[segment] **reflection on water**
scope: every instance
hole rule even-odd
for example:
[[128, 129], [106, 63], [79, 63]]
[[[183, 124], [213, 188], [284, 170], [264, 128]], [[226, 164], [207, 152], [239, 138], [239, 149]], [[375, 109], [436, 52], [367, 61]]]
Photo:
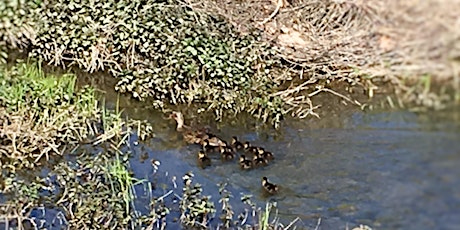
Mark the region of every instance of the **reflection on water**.
[[[226, 181], [235, 198], [233, 206], [238, 209], [239, 193], [253, 194], [261, 205], [269, 199], [277, 202], [282, 220], [288, 222], [296, 217], [301, 217], [304, 226], [315, 227], [320, 216], [322, 229], [341, 228], [359, 223], [382, 228], [427, 229], [431, 228], [456, 229], [460, 226], [460, 219], [456, 218], [460, 210], [460, 153], [460, 124], [458, 114], [421, 116], [406, 112], [372, 114], [356, 113], [328, 127], [326, 118], [321, 120], [322, 124], [311, 125], [310, 121], [288, 121], [279, 132], [267, 130], [257, 132], [240, 124], [224, 126], [216, 133], [227, 139], [233, 135], [237, 135], [243, 140], [248, 140], [274, 152], [276, 160], [267, 167], [249, 171], [241, 171], [236, 162], [222, 163], [216, 155], [212, 166], [203, 170], [196, 166], [196, 153], [199, 147], [183, 145], [174, 129], [174, 123], [160, 118], [151, 121], [163, 124], [156, 138], [143, 150], [139, 149], [138, 154], [146, 150], [151, 157], [161, 161], [159, 174], [169, 173], [167, 177], [155, 176], [157, 184], [164, 184], [166, 188], [174, 183], [170, 180], [175, 176], [180, 185], [182, 176], [185, 172], [192, 171], [197, 175], [195, 181], [203, 184], [205, 193], [212, 195], [217, 203], [219, 197], [216, 184]], [[268, 198], [263, 196], [260, 180], [264, 175], [282, 187], [279, 194]], [[138, 177], [146, 177], [151, 172], [150, 161], [140, 162], [136, 157], [131, 163]], [[168, 192], [160, 191], [157, 195]]]
[[[217, 183], [226, 182], [234, 197], [232, 205], [237, 213], [243, 208], [239, 199], [240, 194], [253, 194], [260, 205], [270, 199], [277, 202], [283, 222], [287, 223], [297, 217], [301, 218], [303, 227], [314, 228], [321, 217], [321, 229], [340, 229], [360, 223], [383, 229], [458, 229], [460, 225], [460, 176], [460, 114], [458, 110], [447, 112], [418, 115], [410, 112], [386, 112], [368, 113], [356, 112], [351, 114], [333, 115], [318, 120], [314, 119], [299, 121], [290, 120], [285, 122], [279, 132], [268, 129], [253, 129], [259, 125], [250, 118], [241, 116], [236, 119], [230, 119], [218, 127], [212, 122], [213, 127], [217, 134], [227, 139], [234, 135], [262, 146], [275, 153], [276, 160], [267, 167], [249, 171], [241, 171], [236, 162], [222, 163], [216, 155], [211, 168], [201, 169], [196, 164], [197, 146], [188, 146], [183, 143], [174, 128], [174, 122], [163, 118], [161, 114], [146, 108], [135, 107], [129, 100], [121, 104], [128, 116], [139, 119], [147, 119], [152, 123], [157, 136], [144, 146], [132, 146], [135, 156], [131, 163], [137, 177], [148, 178], [155, 183], [154, 195], [160, 196], [175, 184], [174, 177], [180, 189], [182, 176], [189, 171], [193, 171], [196, 176], [194, 181], [203, 185], [205, 194], [212, 195], [216, 205], [219, 198]], [[270, 197], [263, 196], [260, 180], [263, 176], [280, 185], [281, 189], [278, 195]], [[162, 162], [157, 176], [152, 176], [152, 168], [149, 161], [153, 158]], [[147, 152], [150, 159], [142, 162], [139, 157]]]

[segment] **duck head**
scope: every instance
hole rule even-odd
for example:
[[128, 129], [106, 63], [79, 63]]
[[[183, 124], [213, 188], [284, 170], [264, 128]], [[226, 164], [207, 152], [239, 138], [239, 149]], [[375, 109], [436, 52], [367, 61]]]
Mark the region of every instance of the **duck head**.
[[262, 179], [262, 186], [266, 186], [268, 182], [268, 178], [264, 176]]
[[184, 118], [182, 113], [181, 112], [173, 111], [170, 115], [169, 117], [173, 119], [177, 122], [177, 125], [176, 130], [178, 130], [178, 131], [183, 129], [184, 125]]
[[241, 155], [239, 158], [240, 163], [247, 161], [246, 160], [246, 159], [245, 155]]
[[199, 151], [198, 156], [199, 159], [202, 159], [206, 157], [206, 153], [203, 151]]
[[251, 145], [249, 141], [246, 141], [244, 144], [244, 149], [249, 149], [247, 148], [251, 147]]

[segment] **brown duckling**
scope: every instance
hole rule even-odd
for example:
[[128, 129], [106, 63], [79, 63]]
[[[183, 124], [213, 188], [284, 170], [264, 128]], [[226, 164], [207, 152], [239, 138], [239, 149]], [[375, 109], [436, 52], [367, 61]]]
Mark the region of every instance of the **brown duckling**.
[[204, 151], [199, 151], [198, 156], [198, 162], [202, 168], [204, 168], [211, 165], [211, 160]]
[[274, 157], [272, 153], [268, 151], [266, 151], [262, 148], [258, 150], [258, 156], [268, 161], [270, 161], [274, 159]]
[[258, 151], [258, 147], [252, 146], [251, 146], [250, 142], [246, 141], [244, 144], [244, 148], [246, 152], [256, 154]]
[[241, 168], [244, 169], [251, 169], [253, 166], [253, 162], [250, 160], [246, 159], [245, 155], [241, 155], [239, 159], [239, 163]]
[[194, 130], [189, 126], [185, 125], [185, 121], [182, 113], [175, 111], [171, 113], [170, 118], [173, 118], [177, 123], [177, 125], [176, 130], [182, 133], [185, 141], [188, 143], [194, 144], [198, 144], [203, 145], [204, 141], [208, 140], [210, 146], [216, 146], [225, 145], [222, 139], [221, 139], [215, 135], [209, 133], [209, 130], [205, 129], [200, 129]]
[[204, 151], [207, 152], [218, 152], [221, 146], [214, 146], [210, 144], [208, 139], [204, 140], [204, 141], [202, 146]]
[[263, 177], [262, 180], [262, 186], [265, 190], [267, 192], [271, 194], [273, 194], [277, 193], [279, 189], [277, 185], [269, 182], [267, 177]]
[[221, 156], [223, 160], [230, 160], [234, 159], [235, 154], [234, 153], [233, 149], [231, 147], [227, 146], [221, 146], [220, 149]]
[[240, 142], [236, 136], [233, 136], [231, 141], [231, 145], [236, 151], [244, 149], [244, 147], [243, 143]]
[[256, 167], [266, 166], [268, 164], [268, 160], [260, 156], [256, 155], [254, 155], [253, 160], [253, 165]]

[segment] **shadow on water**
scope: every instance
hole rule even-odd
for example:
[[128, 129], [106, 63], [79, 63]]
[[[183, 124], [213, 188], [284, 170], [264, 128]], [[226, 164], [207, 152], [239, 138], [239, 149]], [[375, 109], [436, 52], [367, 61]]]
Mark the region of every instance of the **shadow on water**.
[[[383, 229], [457, 229], [460, 225], [460, 176], [460, 110], [419, 115], [409, 112], [372, 112], [366, 113], [357, 111], [331, 115], [322, 119], [286, 120], [278, 132], [262, 126], [248, 116], [242, 115], [219, 124], [209, 121], [215, 133], [227, 140], [234, 135], [272, 151], [276, 159], [269, 166], [249, 171], [241, 171], [236, 161], [223, 163], [214, 155], [212, 166], [205, 169], [198, 168], [196, 161], [198, 146], [186, 145], [175, 130], [175, 122], [164, 118], [163, 114], [154, 110], [146, 103], [141, 103], [123, 96], [118, 97], [112, 90], [114, 82], [96, 83], [105, 89], [106, 108], [116, 108], [117, 97], [125, 115], [135, 119], [147, 119], [152, 125], [156, 136], [147, 142], [138, 143], [135, 136], [131, 138], [131, 146], [127, 147], [134, 153], [130, 163], [137, 178], [144, 178], [154, 183], [153, 196], [161, 197], [177, 185], [176, 191], [181, 191], [182, 176], [191, 170], [195, 175], [194, 181], [203, 185], [205, 195], [211, 195], [216, 205], [220, 197], [217, 183], [228, 183], [227, 189], [233, 194], [232, 205], [237, 214], [246, 207], [239, 201], [241, 194], [252, 194], [261, 207], [268, 200], [277, 202], [281, 221], [287, 223], [299, 216], [304, 227], [314, 228], [321, 217], [320, 229], [340, 229], [360, 223]], [[269, 197], [264, 195], [260, 184], [263, 175], [281, 186], [279, 194]], [[137, 186], [138, 198], [135, 204], [146, 212], [150, 197]], [[160, 169], [153, 175], [151, 159], [161, 161]], [[178, 201], [173, 193], [164, 198], [175, 205]], [[178, 228], [178, 223], [172, 222], [167, 227]], [[172, 212], [173, 217], [179, 218], [177, 210]], [[203, 124], [207, 124], [206, 120], [200, 120]]]

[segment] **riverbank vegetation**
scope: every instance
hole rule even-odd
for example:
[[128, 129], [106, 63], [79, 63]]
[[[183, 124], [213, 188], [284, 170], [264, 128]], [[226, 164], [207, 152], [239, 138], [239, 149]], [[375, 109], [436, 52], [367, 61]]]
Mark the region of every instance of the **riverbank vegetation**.
[[[293, 2], [280, 1], [273, 5], [258, 4], [255, 9], [251, 3], [193, 2], [183, 3], [175, 0], [159, 1], [79, 1], [54, 0], [46, 2], [22, 0], [1, 2], [1, 16], [0, 36], [2, 41], [8, 48], [25, 50], [31, 56], [57, 66], [77, 66], [89, 72], [106, 71], [118, 80], [116, 88], [119, 92], [131, 94], [135, 99], [151, 101], [154, 107], [166, 110], [182, 104], [194, 104], [196, 112], [205, 110], [213, 112], [219, 118], [244, 111], [276, 125], [288, 114], [300, 118], [321, 114], [321, 101], [315, 102], [316, 96], [325, 94], [335, 98], [341, 103], [366, 108], [377, 104], [368, 101], [377, 97], [391, 107], [413, 105], [438, 109], [442, 108], [458, 94], [458, 77], [456, 73], [455, 39], [446, 35], [444, 40], [455, 48], [437, 60], [429, 53], [418, 53], [426, 56], [424, 66], [417, 64], [423, 61], [414, 57], [412, 62], [406, 60], [414, 54], [410, 41], [397, 41], [404, 38], [399, 27], [385, 32], [381, 29], [399, 19], [388, 15], [386, 8], [378, 4], [328, 1], [323, 3]], [[442, 87], [432, 87], [438, 80], [454, 79], [455, 84], [441, 84]], [[406, 20], [402, 26], [409, 26], [411, 22]], [[435, 52], [449, 51], [443, 47]], [[445, 66], [442, 73], [438, 66]]]
[[[248, 211], [236, 217], [230, 203], [231, 194], [222, 185], [221, 192], [221, 205], [217, 205], [206, 195], [201, 186], [193, 181], [193, 173], [189, 173], [184, 176], [182, 185], [171, 187], [169, 192], [157, 197], [153, 195], [153, 188], [157, 186], [148, 180], [135, 178], [130, 168], [129, 159], [131, 155], [129, 142], [132, 135], [136, 135], [141, 141], [145, 138], [151, 138], [153, 134], [151, 127], [143, 121], [128, 120], [115, 111], [104, 109], [99, 103], [94, 89], [87, 87], [79, 88], [75, 86], [76, 77], [70, 73], [58, 77], [44, 73], [39, 62], [19, 62], [9, 67], [1, 64], [0, 75], [0, 164], [2, 171], [0, 189], [0, 225], [6, 228], [12, 227], [20, 229], [38, 229], [58, 226], [71, 229], [78, 228], [92, 229], [111, 228], [132, 229], [140, 227], [148, 229], [164, 228], [178, 216], [181, 225], [191, 227], [206, 228], [212, 225], [243, 228], [251, 226], [266, 230], [283, 224], [268, 221], [269, 213], [258, 208], [245, 196], [243, 201], [248, 204]], [[154, 176], [160, 166], [160, 162], [151, 162]], [[169, 196], [180, 199], [179, 205], [165, 199]], [[217, 215], [221, 215], [222, 222], [211, 222]], [[260, 225], [257, 218], [264, 218]]]
[[[104, 72], [117, 80], [115, 89], [165, 112], [182, 105], [190, 105], [194, 113], [210, 111], [219, 119], [245, 112], [277, 127], [286, 115], [301, 118], [323, 115], [324, 102], [334, 106], [351, 105], [362, 109], [376, 106], [375, 99], [391, 107], [419, 106], [424, 109], [441, 109], [459, 97], [458, 56], [457, 32], [448, 27], [439, 30], [443, 42], [431, 44], [427, 38], [413, 42], [418, 30], [406, 36], [402, 33], [416, 22], [392, 16], [385, 7], [374, 2], [307, 1], [266, 3], [245, 2], [154, 0], [136, 1], [87, 1], [52, 0], [48, 1], [8, 0], [0, 2], [0, 135], [1, 139], [0, 224], [20, 228], [39, 228], [57, 225], [71, 228], [162, 228], [177, 221], [186, 227], [205, 228], [219, 215], [221, 221], [214, 226], [243, 228], [276, 229], [283, 226], [272, 215], [272, 204], [267, 204], [264, 212], [244, 196], [240, 199], [248, 206], [244, 214], [238, 215], [231, 209], [230, 194], [222, 185], [220, 206], [213, 202], [199, 184], [193, 183], [193, 172], [184, 176], [182, 184], [157, 197], [151, 194], [151, 182], [133, 176], [128, 160], [130, 156], [129, 141], [134, 133], [141, 139], [148, 138], [155, 132], [147, 122], [125, 119], [120, 112], [106, 109], [97, 99], [96, 90], [90, 87], [76, 87], [76, 75], [50, 76], [41, 69], [47, 64], [65, 68], [77, 67], [89, 73]], [[136, 205], [136, 186], [144, 188], [148, 204], [142, 213]], [[19, 51], [29, 56], [30, 61], [14, 60], [11, 54]], [[171, 204], [164, 200], [173, 193], [181, 201]], [[406, 9], [415, 6], [392, 3], [390, 8]], [[433, 25], [417, 26], [420, 30], [434, 31]], [[401, 19], [401, 29], [392, 26]], [[322, 95], [335, 100], [317, 100]], [[159, 164], [153, 163], [154, 175]], [[453, 15], [444, 14], [448, 21]]]
[[[106, 199], [119, 194], [113, 190], [122, 185], [115, 180], [111, 190], [108, 184], [103, 184], [96, 175], [110, 175], [108, 169], [104, 165], [112, 161], [109, 157], [110, 153], [95, 157], [88, 153], [83, 153], [77, 156], [75, 161], [62, 161], [74, 155], [80, 145], [84, 143], [93, 143], [103, 139], [108, 144], [117, 142], [126, 131], [115, 125], [101, 127], [101, 123], [115, 123], [114, 116], [102, 116], [103, 112], [97, 102], [94, 90], [90, 88], [75, 89], [75, 75], [64, 75], [60, 77], [48, 76], [42, 71], [39, 63], [20, 62], [9, 68], [3, 65], [0, 74], [0, 105], [0, 134], [2, 141], [1, 149], [2, 185], [1, 190], [2, 198], [7, 200], [2, 206], [1, 214], [3, 227], [14, 226], [20, 229], [33, 227], [40, 228], [40, 223], [32, 213], [38, 210], [45, 212], [53, 209], [59, 210], [60, 216], [55, 216], [61, 221], [65, 221], [68, 226], [90, 226], [78, 221], [89, 221], [80, 218], [87, 212], [103, 209], [97, 199]], [[118, 136], [109, 134], [117, 132]], [[41, 223], [49, 226], [52, 223]], [[50, 209], [44, 208], [52, 204]], [[103, 185], [106, 190], [100, 190]]]

